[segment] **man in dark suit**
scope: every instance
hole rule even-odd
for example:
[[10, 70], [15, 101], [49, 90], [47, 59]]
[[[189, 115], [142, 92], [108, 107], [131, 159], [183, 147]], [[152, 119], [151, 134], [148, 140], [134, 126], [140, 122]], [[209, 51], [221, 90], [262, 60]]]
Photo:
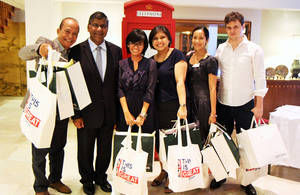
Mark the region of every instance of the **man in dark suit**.
[[[87, 40], [72, 48], [70, 55], [75, 61], [80, 61], [81, 66], [92, 102], [92, 103], [80, 111], [76, 110], [73, 119], [74, 124], [77, 128], [78, 144], [78, 164], [81, 177], [80, 181], [83, 185], [83, 189], [86, 194], [91, 195], [95, 193], [95, 189], [94, 182], [101, 187], [104, 192], [112, 192], [111, 186], [108, 182], [106, 172], [110, 162], [111, 149], [111, 145], [114, 125], [116, 124], [117, 112], [117, 103], [118, 105], [117, 94], [118, 62], [122, 57], [121, 48], [109, 42], [104, 40], [108, 30], [108, 20], [106, 15], [101, 12], [95, 12], [90, 16], [87, 28], [90, 36]], [[95, 169], [93, 165], [94, 157], [94, 146], [97, 138], [97, 149]]]
[[[63, 165], [64, 155], [64, 148], [66, 144], [68, 123], [69, 119], [60, 120], [57, 114], [56, 119], [55, 127], [50, 148], [42, 149], [38, 149], [32, 143], [32, 165], [34, 176], [35, 176], [34, 189], [37, 195], [49, 195], [48, 186], [54, 188], [58, 191], [64, 193], [71, 193], [71, 189], [67, 186], [61, 182]], [[68, 60], [70, 50], [68, 49], [76, 42], [79, 31], [79, 24], [75, 19], [71, 18], [66, 18], [62, 20], [57, 32], [58, 37], [52, 41], [44, 37], [39, 37], [35, 44], [25, 46], [21, 48], [18, 54], [20, 58], [26, 61], [35, 59], [37, 63], [42, 56], [47, 57], [48, 53], [48, 49], [53, 49], [61, 53], [64, 58]], [[48, 179], [45, 177], [46, 155], [49, 154], [49, 161], [50, 173]], [[38, 68], [38, 64], [36, 64], [36, 68]]]

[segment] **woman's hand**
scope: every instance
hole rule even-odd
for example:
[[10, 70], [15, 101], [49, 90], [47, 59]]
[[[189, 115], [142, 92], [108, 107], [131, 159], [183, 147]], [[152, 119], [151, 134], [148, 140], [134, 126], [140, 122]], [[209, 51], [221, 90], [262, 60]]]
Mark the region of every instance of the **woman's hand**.
[[215, 114], [215, 116], [211, 115], [209, 118], [209, 124], [214, 123], [214, 125], [217, 121], [217, 118]]
[[135, 118], [130, 112], [126, 112], [124, 113], [125, 117], [125, 120], [127, 125], [133, 126], [135, 123]]
[[138, 126], [143, 126], [144, 122], [145, 122], [146, 118], [140, 116], [139, 115], [135, 121], [135, 124]]
[[187, 110], [186, 106], [180, 106], [178, 110], [177, 115], [180, 119], [186, 119], [187, 117]]

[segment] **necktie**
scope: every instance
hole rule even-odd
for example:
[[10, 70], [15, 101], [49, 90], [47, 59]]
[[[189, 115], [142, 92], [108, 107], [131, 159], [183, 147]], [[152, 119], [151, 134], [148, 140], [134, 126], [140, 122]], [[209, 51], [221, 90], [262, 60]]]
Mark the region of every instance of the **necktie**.
[[103, 79], [102, 63], [101, 48], [101, 46], [97, 46], [97, 51], [96, 60], [96, 64], [101, 77]]

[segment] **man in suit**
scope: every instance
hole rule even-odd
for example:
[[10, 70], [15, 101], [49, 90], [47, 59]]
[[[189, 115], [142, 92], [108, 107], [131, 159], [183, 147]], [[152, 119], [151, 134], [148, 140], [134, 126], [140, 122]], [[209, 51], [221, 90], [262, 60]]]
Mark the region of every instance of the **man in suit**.
[[[118, 99], [117, 98], [118, 61], [123, 58], [121, 48], [105, 40], [104, 39], [108, 30], [108, 20], [106, 15], [101, 12], [95, 12], [90, 16], [87, 28], [90, 36], [87, 40], [73, 47], [70, 54], [75, 61], [80, 61], [81, 66], [91, 98], [92, 103], [80, 111], [76, 110], [73, 119], [74, 124], [77, 128], [78, 144], [78, 164], [81, 177], [80, 181], [83, 185], [83, 189], [86, 194], [91, 195], [95, 193], [95, 189], [94, 182], [101, 187], [104, 192], [111, 192], [112, 188], [107, 179], [106, 171], [110, 163], [111, 147], [112, 138], [114, 125], [116, 124]], [[97, 148], [95, 170], [93, 165], [94, 157], [94, 146], [97, 138]]]
[[[37, 195], [49, 195], [48, 186], [54, 188], [58, 191], [64, 193], [71, 193], [71, 189], [61, 182], [63, 165], [64, 155], [64, 147], [66, 143], [68, 123], [69, 119], [60, 120], [58, 114], [56, 117], [56, 122], [52, 140], [50, 148], [44, 149], [38, 149], [32, 143], [32, 166], [35, 178], [34, 189]], [[79, 31], [79, 24], [75, 19], [71, 18], [66, 18], [62, 20], [57, 32], [58, 37], [52, 41], [44, 37], [39, 37], [35, 44], [25, 46], [21, 48], [18, 54], [21, 59], [26, 60], [31, 60], [35, 59], [37, 63], [42, 56], [47, 57], [49, 49], [53, 49], [61, 53], [62, 53], [62, 57], [68, 60], [69, 55], [70, 47], [76, 42]], [[50, 174], [47, 180], [45, 174], [46, 158], [45, 158], [48, 153], [49, 155], [49, 160]], [[36, 64], [36, 68], [39, 66]]]

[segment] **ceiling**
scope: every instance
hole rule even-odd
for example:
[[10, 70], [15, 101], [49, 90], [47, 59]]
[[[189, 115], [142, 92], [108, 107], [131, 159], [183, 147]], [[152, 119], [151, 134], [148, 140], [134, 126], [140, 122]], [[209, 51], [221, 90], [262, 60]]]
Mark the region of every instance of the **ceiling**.
[[3, 2], [13, 6], [22, 10], [25, 10], [25, 0], [0, 0]]
[[[286, 9], [299, 10], [300, 8], [300, 1], [298, 0], [284, 0], [286, 1], [278, 0], [263, 0], [265, 1], [258, 0], [254, 0], [250, 1], [246, 0], [228, 0], [230, 1], [216, 0], [211, 1], [203, 0], [184, 0], [186, 1], [178, 0], [162, 0], [164, 1], [171, 4], [175, 6], [200, 6], [200, 5], [204, 7], [226, 7], [245, 8], [268, 9]], [[128, 1], [130, 0], [74, 0], [53, 0], [51, 1], [66, 2], [108, 2], [123, 3]], [[13, 6], [22, 10], [25, 10], [25, 0], [0, 0], [2, 1]], [[253, 4], [258, 4], [256, 5]]]

